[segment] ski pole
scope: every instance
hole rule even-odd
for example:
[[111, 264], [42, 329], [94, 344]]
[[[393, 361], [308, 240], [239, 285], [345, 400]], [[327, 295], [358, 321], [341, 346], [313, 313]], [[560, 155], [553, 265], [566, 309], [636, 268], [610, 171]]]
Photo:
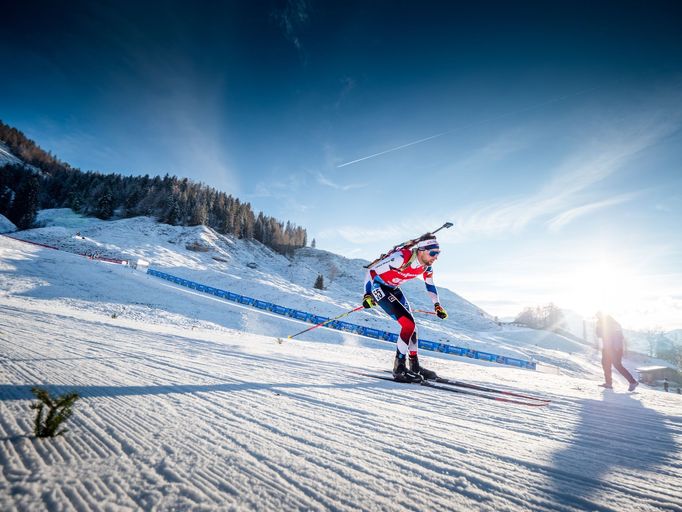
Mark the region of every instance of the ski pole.
[[417, 309], [412, 312], [419, 313], [432, 315], [436, 315], [436, 313], [431, 311], [423, 310], [422, 310]]
[[[291, 339], [299, 335], [327, 324], [344, 317], [354, 312], [355, 312], [365, 308], [361, 305], [349, 311], [345, 312], [338, 316], [322, 322], [315, 325], [306, 329], [295, 334], [290, 335], [285, 339]], [[278, 343], [282, 344], [284, 340], [281, 338], [277, 338]]]

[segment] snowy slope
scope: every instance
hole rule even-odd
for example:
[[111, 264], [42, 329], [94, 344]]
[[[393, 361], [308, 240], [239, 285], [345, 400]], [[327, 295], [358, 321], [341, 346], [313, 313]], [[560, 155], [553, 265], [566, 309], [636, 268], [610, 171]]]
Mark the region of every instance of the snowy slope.
[[[129, 260], [141, 258], [151, 262], [152, 267], [177, 276], [264, 300], [326, 316], [335, 316], [357, 305], [362, 297], [365, 271], [362, 260], [351, 260], [323, 251], [307, 248], [299, 250], [292, 261], [257, 243], [222, 236], [203, 226], [188, 228], [158, 224], [144, 217], [107, 222], [78, 216], [66, 208], [39, 212], [38, 223], [46, 227], [21, 232], [21, 238], [51, 245], [72, 252]], [[565, 349], [592, 357], [591, 349], [555, 334], [528, 330], [522, 335], [514, 328], [515, 336], [509, 336], [492, 321], [486, 313], [453, 292], [440, 288], [441, 301], [451, 315], [445, 323], [430, 315], [418, 315], [420, 335], [426, 339], [527, 360], [533, 358], [550, 365], [572, 369], [573, 365], [565, 363]], [[380, 311], [357, 313], [347, 319], [352, 322], [394, 332], [397, 325]], [[432, 311], [432, 306], [423, 284], [416, 280], [403, 287], [414, 308]], [[327, 290], [315, 290], [312, 285], [319, 273], [323, 274]], [[206, 247], [206, 253], [186, 250], [187, 244], [196, 244]], [[255, 322], [250, 333], [271, 334]], [[284, 329], [276, 335], [287, 335], [293, 333]]]
[[0, 233], [9, 233], [13, 232], [17, 230], [16, 226], [3, 215], [0, 214]]
[[[298, 329], [301, 324], [174, 287], [137, 271], [0, 237], [0, 510], [569, 510], [681, 510], [682, 446], [681, 396], [641, 389], [628, 395], [621, 380], [613, 393], [598, 390], [595, 372], [579, 378], [575, 369], [560, 375], [527, 371], [494, 365], [473, 365], [462, 359], [425, 354], [422, 363], [449, 377], [534, 393], [553, 399], [548, 407], [532, 408], [375, 380], [349, 371], [389, 366], [394, 348], [390, 344], [319, 329], [305, 339], [278, 344], [273, 336]], [[56, 393], [75, 390], [82, 395], [64, 438], [39, 441], [31, 437], [30, 386], [41, 385]], [[166, 249], [161, 260], [199, 273], [206, 262], [198, 254]], [[488, 331], [486, 344], [498, 335], [502, 343], [532, 345], [525, 330]], [[335, 303], [331, 298], [291, 283], [279, 302], [305, 289], [313, 304]], [[568, 366], [598, 368], [584, 355], [563, 353]], [[537, 338], [538, 351], [557, 351], [550, 341]], [[152, 246], [165, 247], [152, 231], [145, 240]], [[133, 251], [148, 255], [153, 249], [138, 246]], [[180, 233], [168, 232], [178, 248]]]
[[12, 154], [4, 143], [0, 140], [0, 166], [8, 165], [23, 165], [24, 163], [22, 160]]
[[35, 172], [40, 173], [40, 169], [32, 165], [26, 163], [22, 160], [10, 152], [9, 148], [0, 140], [0, 167], [7, 165], [19, 165], [29, 169]]

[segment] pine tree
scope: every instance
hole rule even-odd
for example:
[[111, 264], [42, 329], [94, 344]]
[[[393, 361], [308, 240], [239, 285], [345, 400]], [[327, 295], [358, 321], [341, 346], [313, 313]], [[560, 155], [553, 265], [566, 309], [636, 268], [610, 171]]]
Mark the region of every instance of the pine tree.
[[107, 220], [111, 218], [113, 214], [113, 199], [111, 191], [107, 190], [101, 195], [97, 205], [96, 216], [103, 220]]
[[[58, 431], [58, 429], [72, 414], [72, 406], [79, 397], [78, 393], [68, 393], [55, 398], [51, 397], [45, 389], [35, 387], [30, 390], [40, 402], [31, 405], [31, 408], [36, 410], [36, 416], [34, 422], [34, 434], [40, 438], [60, 436], [67, 432], [66, 428]], [[47, 414], [43, 418], [43, 413], [47, 408]]]
[[38, 202], [40, 184], [37, 176], [31, 175], [28, 179], [24, 179], [19, 186], [16, 192], [16, 196], [8, 213], [8, 218], [16, 225], [18, 229], [28, 229], [34, 224], [39, 206], [39, 200]]
[[324, 280], [322, 274], [318, 274], [318, 275], [314, 284], [314, 288], [321, 290], [325, 289], [324, 288]]

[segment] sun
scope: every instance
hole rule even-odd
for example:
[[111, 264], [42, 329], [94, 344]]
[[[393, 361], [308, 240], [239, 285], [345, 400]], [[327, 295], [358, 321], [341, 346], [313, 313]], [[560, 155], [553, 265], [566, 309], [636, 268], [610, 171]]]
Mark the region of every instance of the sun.
[[602, 311], [615, 313], [632, 310], [637, 298], [636, 283], [637, 279], [633, 270], [626, 267], [613, 260], [602, 257], [566, 273], [562, 280], [564, 284], [561, 302], [562, 307], [572, 309], [586, 317], [590, 317], [598, 311]]

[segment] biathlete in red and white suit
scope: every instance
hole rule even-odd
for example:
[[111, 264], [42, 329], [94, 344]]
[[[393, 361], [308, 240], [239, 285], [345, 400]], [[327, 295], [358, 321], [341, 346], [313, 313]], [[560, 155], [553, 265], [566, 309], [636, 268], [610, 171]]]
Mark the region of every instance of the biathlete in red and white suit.
[[[424, 379], [436, 379], [436, 373], [420, 366], [418, 359], [418, 340], [415, 322], [408, 302], [399, 287], [402, 283], [419, 276], [423, 276], [427, 291], [433, 302], [435, 311], [439, 318], [443, 319], [447, 318], [447, 312], [440, 304], [437, 290], [433, 282], [432, 266], [440, 254], [439, 245], [435, 237], [420, 241], [413, 247], [409, 249], [404, 248], [397, 250], [369, 267], [366, 279], [363, 306], [368, 309], [378, 304], [388, 315], [397, 320], [401, 327], [393, 370], [394, 379], [407, 382]], [[406, 357], [409, 353], [410, 370], [406, 366]]]

